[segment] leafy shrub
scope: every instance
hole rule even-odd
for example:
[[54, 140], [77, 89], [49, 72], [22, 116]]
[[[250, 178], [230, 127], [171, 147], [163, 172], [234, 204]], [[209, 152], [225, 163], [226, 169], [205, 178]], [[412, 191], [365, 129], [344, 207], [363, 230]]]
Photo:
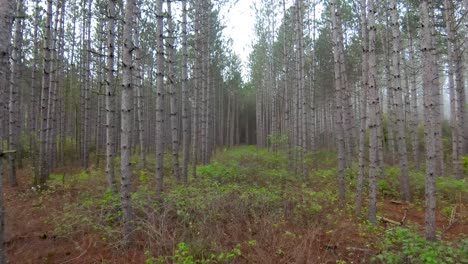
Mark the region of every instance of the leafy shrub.
[[425, 240], [423, 237], [413, 230], [398, 227], [398, 228], [389, 230], [385, 233], [382, 245], [382, 253], [376, 256], [373, 260], [374, 262], [390, 264], [409, 263], [421, 264], [456, 263], [468, 263], [468, 239], [464, 239], [460, 243], [453, 245], [449, 242], [439, 241], [433, 242]]
[[461, 203], [468, 204], [468, 182], [464, 179], [457, 179], [450, 177], [439, 177], [436, 182], [436, 186], [437, 192], [438, 197], [445, 201], [448, 201], [454, 203]]
[[[210, 254], [208, 257], [199, 259], [192, 255], [190, 247], [184, 242], [180, 242], [177, 246], [174, 255], [170, 256], [162, 257], [157, 258], [151, 257], [149, 251], [146, 251], [145, 254], [147, 257], [146, 264], [168, 263], [168, 262], [176, 264], [197, 264], [220, 263], [225, 263], [234, 261], [235, 258], [242, 255], [240, 248], [241, 244], [237, 244], [233, 249], [228, 252], [224, 252], [217, 254]], [[250, 240], [247, 244], [250, 245], [255, 245], [255, 243], [252, 244]]]
[[462, 158], [463, 170], [465, 175], [468, 175], [468, 156], [463, 156]]

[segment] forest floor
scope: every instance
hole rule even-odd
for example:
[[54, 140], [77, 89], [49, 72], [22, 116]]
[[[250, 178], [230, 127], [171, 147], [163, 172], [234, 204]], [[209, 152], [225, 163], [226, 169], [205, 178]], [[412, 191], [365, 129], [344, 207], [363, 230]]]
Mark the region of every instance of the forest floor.
[[[336, 160], [331, 153], [319, 154], [319, 166], [306, 180], [288, 170], [286, 154], [276, 154], [250, 147], [242, 147], [218, 152], [211, 164], [197, 168], [198, 178], [186, 186], [178, 185], [172, 177], [166, 177], [166, 193], [158, 203], [153, 195], [152, 162], [148, 164], [149, 170], [135, 171], [133, 182], [133, 199], [135, 218], [135, 231], [133, 245], [128, 249], [121, 244], [119, 196], [107, 190], [104, 172], [97, 167], [89, 173], [82, 172], [78, 166], [70, 166], [58, 169], [51, 176], [49, 189], [39, 192], [32, 188], [31, 172], [26, 168], [18, 172], [19, 187], [11, 188], [5, 183], [5, 199], [7, 215], [7, 255], [10, 263], [252, 263], [368, 263], [372, 261], [379, 263], [443, 263], [468, 263], [468, 210], [467, 206], [468, 188], [466, 181], [443, 179], [438, 182], [438, 203], [437, 226], [441, 241], [430, 244], [421, 238], [424, 224], [424, 184], [422, 172], [412, 171], [413, 203], [398, 202], [398, 169], [388, 165], [385, 177], [379, 181], [380, 199], [378, 205], [379, 226], [370, 225], [363, 216], [353, 214], [355, 179], [356, 172], [351, 168], [347, 173], [347, 203], [340, 207], [336, 193]], [[165, 172], [169, 176], [171, 159], [167, 156]], [[443, 262], [425, 261], [434, 255]]]

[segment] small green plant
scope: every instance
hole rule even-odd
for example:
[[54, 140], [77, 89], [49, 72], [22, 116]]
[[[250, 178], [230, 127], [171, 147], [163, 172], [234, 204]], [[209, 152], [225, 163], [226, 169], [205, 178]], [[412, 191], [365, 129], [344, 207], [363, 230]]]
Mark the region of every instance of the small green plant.
[[[217, 254], [211, 254], [206, 258], [198, 259], [191, 254], [189, 246], [184, 242], [180, 242], [177, 246], [174, 255], [170, 256], [156, 258], [152, 257], [149, 251], [146, 251], [145, 254], [147, 258], [146, 260], [146, 264], [160, 264], [168, 262], [176, 264], [202, 264], [215, 263], [232, 262], [236, 257], [241, 256], [240, 244], [237, 244], [232, 250], [228, 252], [224, 252]], [[250, 245], [250, 240], [247, 244]]]
[[273, 133], [269, 135], [268, 135], [267, 139], [270, 145], [271, 144], [282, 145], [287, 143], [288, 141], [288, 136], [287, 134]]
[[468, 173], [468, 156], [463, 156], [462, 158], [463, 168], [464, 174], [467, 175]]
[[386, 231], [382, 244], [382, 253], [373, 258], [373, 262], [390, 264], [407, 263], [423, 264], [462, 263], [468, 263], [468, 239], [465, 239], [455, 245], [444, 241], [435, 241], [437, 242], [428, 241], [414, 230], [400, 227]]

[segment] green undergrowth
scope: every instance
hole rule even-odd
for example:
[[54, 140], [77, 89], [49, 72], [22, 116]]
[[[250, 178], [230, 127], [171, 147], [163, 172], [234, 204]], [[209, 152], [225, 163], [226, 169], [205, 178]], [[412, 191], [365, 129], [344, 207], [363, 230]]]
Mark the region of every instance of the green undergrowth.
[[[468, 204], [468, 183], [466, 179], [457, 179], [453, 177], [445, 176], [437, 177], [436, 186], [438, 202], [444, 204]], [[400, 171], [397, 166], [390, 166], [385, 168], [385, 174], [384, 178], [379, 179], [378, 182], [379, 193], [388, 198], [397, 199], [400, 197], [400, 187], [399, 183]], [[424, 200], [425, 184], [425, 175], [424, 171], [418, 170], [411, 170], [409, 175], [410, 179], [410, 188], [413, 199], [417, 202], [421, 202]]]
[[[306, 227], [310, 223], [324, 219], [325, 210], [336, 210], [335, 205], [337, 198], [336, 192], [330, 188], [318, 188], [317, 181], [307, 180], [288, 169], [287, 154], [282, 152], [274, 153], [252, 147], [242, 147], [229, 150], [221, 150], [210, 164], [197, 167], [197, 179], [192, 179], [189, 185], [178, 185], [170, 176], [166, 176], [165, 191], [158, 201], [155, 196], [153, 174], [142, 170], [135, 178], [135, 189], [132, 193], [132, 204], [135, 217], [134, 224], [137, 237], [141, 237], [146, 243], [150, 263], [157, 263], [162, 260], [177, 263], [196, 263], [229, 262], [231, 258], [238, 257], [238, 253], [231, 251], [236, 249], [236, 245], [255, 240], [259, 224], [271, 228], [287, 221], [297, 225]], [[122, 213], [119, 195], [109, 191], [95, 192], [91, 189], [80, 192], [75, 202], [64, 205], [63, 212], [51, 217], [57, 235], [72, 238], [90, 231], [99, 233], [102, 240], [114, 243], [121, 240], [121, 220]], [[67, 181], [74, 185], [90, 181], [97, 177], [101, 178], [101, 183], [105, 185], [104, 172], [100, 175], [90, 174], [77, 175], [74, 181]], [[223, 234], [234, 234], [242, 232], [236, 239], [227, 240]], [[52, 176], [52, 182], [62, 184], [60, 175]], [[186, 257], [191, 261], [177, 261]], [[150, 245], [159, 245], [156, 249]], [[165, 238], [173, 237], [172, 241]]]
[[444, 241], [428, 241], [416, 231], [410, 228], [402, 228], [398, 227], [386, 231], [380, 245], [382, 252], [372, 259], [374, 263], [396, 264], [403, 263], [426, 264], [441, 264], [445, 263], [450, 264], [461, 263], [459, 264], [468, 263], [468, 239], [465, 239], [455, 244]]
[[[290, 234], [286, 226], [306, 229], [314, 224], [328, 225], [327, 229], [333, 230], [333, 224], [338, 225], [344, 215], [352, 216], [351, 212], [354, 205], [354, 194], [356, 186], [357, 168], [355, 164], [346, 170], [347, 206], [343, 208], [338, 206], [336, 156], [330, 152], [318, 152], [316, 162], [309, 156], [305, 165], [311, 168], [315, 162], [320, 169], [312, 170], [307, 178], [290, 169], [288, 154], [284, 151], [275, 152], [250, 146], [219, 150], [210, 164], [197, 166], [197, 179], [191, 179], [187, 185], [178, 184], [171, 175], [171, 155], [165, 156], [165, 188], [162, 197], [156, 198], [153, 172], [154, 158], [148, 158], [148, 170], [135, 172], [131, 197], [134, 216], [135, 235], [144, 245], [148, 263], [202, 263], [233, 262], [240, 257], [248, 258], [243, 249], [258, 246], [244, 241], [261, 241], [260, 233], [272, 228], [286, 228], [279, 233]], [[102, 240], [118, 245], [121, 238], [121, 222], [122, 212], [119, 195], [105, 188], [106, 182], [103, 170], [71, 176], [51, 175], [51, 185], [61, 185], [70, 188], [82, 186], [74, 202], [65, 204], [62, 211], [52, 215], [50, 221], [55, 225], [55, 233], [60, 236], [72, 238], [91, 231], [99, 234]], [[438, 196], [442, 208], [451, 208], [458, 203], [467, 203], [468, 187], [465, 181], [446, 177], [437, 179]], [[399, 199], [399, 171], [397, 167], [386, 167], [385, 177], [379, 180], [379, 196], [392, 199]], [[373, 232], [373, 234], [391, 242], [382, 245], [382, 253], [375, 260], [397, 258], [390, 254], [404, 243], [392, 238], [393, 233]], [[424, 173], [412, 170], [410, 176], [413, 197], [421, 202], [424, 197]], [[414, 233], [409, 239], [418, 240]], [[435, 247], [436, 252], [445, 248]], [[366, 234], [363, 239], [371, 239]]]

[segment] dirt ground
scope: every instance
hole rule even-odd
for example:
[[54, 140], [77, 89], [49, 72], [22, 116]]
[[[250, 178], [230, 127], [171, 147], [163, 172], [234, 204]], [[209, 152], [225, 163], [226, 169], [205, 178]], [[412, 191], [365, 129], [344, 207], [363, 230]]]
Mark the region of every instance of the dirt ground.
[[[110, 244], [101, 240], [98, 234], [88, 233], [81, 237], [73, 240], [58, 237], [54, 235], [53, 226], [47, 222], [49, 212], [60, 211], [64, 203], [71, 201], [81, 191], [77, 189], [57, 190], [45, 200], [31, 188], [31, 180], [26, 170], [20, 170], [18, 174], [19, 187], [11, 189], [5, 181], [5, 201], [7, 214], [6, 229], [6, 241], [8, 262], [21, 264], [34, 263], [145, 263], [144, 249], [133, 249], [125, 250], [113, 248]], [[241, 260], [242, 263], [269, 263], [277, 261], [284, 263], [336, 263], [336, 259], [346, 259], [350, 263], [365, 263], [369, 257], [378, 253], [372, 249], [372, 242], [367, 238], [358, 236], [351, 219], [345, 221], [331, 234], [323, 230], [294, 230], [294, 232], [303, 234], [307, 239], [300, 245], [289, 245], [287, 251], [296, 250], [299, 257], [294, 259], [282, 258], [282, 252], [273, 252], [266, 247], [260, 247], [248, 249], [251, 258]], [[394, 221], [421, 225], [421, 231], [424, 223], [424, 211], [405, 205], [386, 200], [379, 206], [379, 211], [382, 216]], [[443, 238], [449, 240], [457, 240], [464, 234], [468, 234], [468, 224], [466, 220], [466, 207], [461, 206], [456, 212], [455, 219], [460, 219], [451, 224], [449, 218], [438, 215], [438, 229], [443, 230]], [[62, 168], [69, 173], [80, 170], [74, 168]], [[277, 243], [272, 240], [265, 239], [264, 243]], [[370, 244], [370, 248], [365, 246]]]

